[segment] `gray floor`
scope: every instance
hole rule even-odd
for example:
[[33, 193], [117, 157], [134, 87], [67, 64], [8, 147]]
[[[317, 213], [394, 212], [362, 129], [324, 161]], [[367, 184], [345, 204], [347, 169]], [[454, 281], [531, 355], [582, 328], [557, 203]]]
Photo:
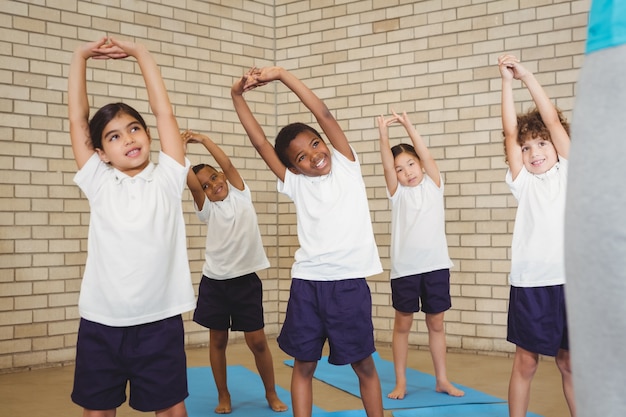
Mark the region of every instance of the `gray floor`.
[[[69, 397], [73, 378], [73, 366], [67, 366], [0, 375], [0, 415], [8, 417], [81, 416], [81, 409], [72, 403]], [[449, 353], [448, 358], [448, 376], [451, 381], [506, 399], [509, 378], [512, 362], [510, 358], [469, 354]], [[533, 382], [530, 406], [529, 410], [545, 417], [569, 416], [562, 392], [560, 375], [552, 359], [541, 360], [541, 364]], [[359, 399], [314, 379], [314, 403], [321, 408], [330, 411], [356, 409], [363, 408]], [[270, 346], [273, 353], [277, 384], [289, 391], [291, 369], [283, 364], [283, 360], [289, 359], [276, 345], [274, 338], [270, 338]], [[229, 364], [241, 364], [256, 372], [252, 355], [242, 341], [235, 341], [228, 348]], [[409, 355], [409, 366], [423, 372], [432, 373], [432, 365], [428, 351], [422, 350], [410, 350]], [[209, 366], [208, 355], [208, 348], [188, 349], [188, 366]], [[153, 413], [141, 413], [131, 409], [125, 404], [118, 410], [117, 417], [127, 417], [153, 415]], [[391, 360], [392, 356], [390, 346], [378, 346], [378, 352], [382, 358]], [[392, 417], [391, 411], [385, 411], [385, 417]]]

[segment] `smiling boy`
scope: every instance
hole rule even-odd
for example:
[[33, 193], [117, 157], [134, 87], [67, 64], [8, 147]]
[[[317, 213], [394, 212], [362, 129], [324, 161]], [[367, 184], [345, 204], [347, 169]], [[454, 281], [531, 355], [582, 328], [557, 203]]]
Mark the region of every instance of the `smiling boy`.
[[[509, 168], [506, 175], [506, 181], [518, 203], [512, 242], [507, 340], [515, 344], [516, 349], [509, 387], [509, 412], [511, 417], [522, 417], [526, 415], [530, 396], [530, 385], [538, 366], [539, 355], [553, 356], [562, 375], [564, 393], [571, 415], [575, 416], [564, 291], [565, 277], [563, 249], [565, 196], [570, 143], [569, 126], [558, 109], [554, 106], [532, 73], [522, 66], [514, 56], [503, 55], [497, 60], [502, 79], [502, 118], [506, 158]], [[523, 114], [516, 115], [512, 86], [513, 80], [521, 80], [529, 90], [536, 107]]]
[[[292, 269], [292, 280], [286, 316], [278, 341], [281, 349], [295, 358], [291, 386], [294, 417], [312, 416], [312, 378], [324, 345], [327, 340], [330, 348], [329, 362], [337, 365], [350, 364], [358, 377], [362, 400], [368, 417], [383, 417], [381, 386], [372, 356], [375, 350], [373, 334], [371, 293], [364, 277], [383, 272], [373, 234], [365, 186], [358, 160], [343, 131], [322, 100], [291, 73], [280, 67], [268, 67], [259, 69], [253, 68], [233, 85], [231, 94], [235, 108], [252, 144], [278, 179], [278, 191], [289, 197], [296, 206], [298, 239], [300, 244]], [[276, 138], [274, 147], [270, 144], [243, 97], [244, 92], [275, 80], [280, 81], [301, 99], [303, 104], [310, 110], [332, 145], [332, 152], [315, 129], [303, 123], [292, 123], [282, 128]]]

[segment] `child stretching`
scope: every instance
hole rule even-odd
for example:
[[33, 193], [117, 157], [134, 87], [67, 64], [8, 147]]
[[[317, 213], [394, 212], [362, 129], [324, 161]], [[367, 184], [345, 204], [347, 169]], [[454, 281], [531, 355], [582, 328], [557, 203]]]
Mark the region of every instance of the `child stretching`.
[[[75, 375], [72, 400], [84, 408], [83, 416], [111, 417], [126, 399], [126, 385], [130, 382], [130, 406], [141, 411], [153, 411], [160, 417], [187, 417], [184, 401], [188, 394], [182, 313], [194, 309], [195, 301], [188, 263], [182, 207], [182, 195], [189, 166], [169, 99], [156, 63], [143, 45], [103, 37], [98, 41], [82, 45], [75, 50], [70, 66], [68, 96], [71, 143], [78, 170], [74, 180], [87, 197], [91, 209], [88, 242], [88, 254], [79, 299], [80, 326], [78, 332]], [[89, 106], [86, 88], [86, 63], [88, 59], [115, 59], [129, 56], [137, 60], [146, 85], [150, 107], [154, 113], [161, 145], [158, 166], [150, 161], [151, 135], [141, 115], [125, 103], [112, 103], [100, 108], [89, 122]]]
[[[381, 156], [389, 199], [392, 205], [391, 274], [392, 301], [395, 312], [392, 345], [396, 382], [396, 386], [387, 397], [402, 400], [407, 393], [406, 371], [408, 351], [408, 337], [413, 320], [414, 312], [419, 312], [421, 300], [429, 336], [429, 346], [436, 376], [436, 391], [447, 393], [452, 396], [463, 396], [464, 392], [455, 387], [448, 381], [446, 373], [446, 344], [444, 328], [444, 312], [451, 307], [449, 268], [453, 265], [449, 257], [445, 233], [444, 188], [439, 169], [420, 135], [414, 128], [406, 114], [399, 115], [393, 112], [393, 116], [387, 119], [382, 116], [378, 117]], [[413, 145], [401, 143], [390, 148], [388, 126], [398, 122], [406, 129]]]
[[[380, 383], [372, 356], [374, 350], [371, 295], [365, 277], [382, 271], [373, 233], [365, 188], [358, 160], [343, 131], [324, 103], [294, 75], [280, 67], [253, 68], [232, 86], [231, 95], [238, 115], [253, 145], [278, 179], [278, 190], [292, 199], [296, 207], [298, 236], [301, 247], [297, 250], [292, 270], [292, 281], [285, 321], [278, 339], [281, 349], [295, 358], [291, 386], [294, 417], [312, 416], [312, 378], [324, 344], [328, 339], [330, 349], [329, 362], [336, 365], [351, 364], [359, 380], [362, 400], [368, 417], [382, 417], [383, 413]], [[316, 130], [302, 123], [289, 124], [279, 131], [274, 147], [270, 144], [243, 97], [244, 92], [275, 80], [280, 81], [299, 97], [303, 104], [312, 112], [334, 149], [329, 148]]]
[[218, 393], [218, 403], [214, 413], [225, 414], [232, 412], [231, 400], [227, 385], [227, 370], [226, 349], [230, 330], [243, 331], [247, 345], [254, 355], [257, 368], [264, 385], [269, 406], [275, 411], [285, 411], [288, 407], [278, 398], [275, 388], [273, 362], [264, 331], [262, 283], [255, 271], [268, 268], [270, 264], [265, 254], [257, 222], [257, 217], [252, 201], [250, 190], [226, 154], [208, 136], [185, 130], [181, 135], [184, 143], [201, 143], [213, 157], [222, 170], [222, 173], [210, 165], [200, 164], [188, 171], [187, 184], [192, 193], [198, 218], [207, 224], [207, 234], [203, 275], [200, 283], [197, 306], [193, 317], [194, 321], [210, 329], [210, 345], [209, 352], [211, 367]]
[[[502, 55], [497, 59], [502, 79], [502, 118], [506, 159], [509, 167], [505, 180], [518, 202], [512, 244], [507, 340], [515, 344], [516, 348], [509, 388], [509, 412], [511, 417], [525, 416], [528, 408], [531, 382], [538, 366], [538, 355], [554, 356], [562, 377], [564, 394], [572, 416], [575, 415], [564, 293], [565, 276], [563, 247], [565, 198], [570, 141], [568, 124], [552, 103], [532, 73], [522, 66], [514, 56]], [[521, 115], [516, 115], [512, 84], [514, 79], [521, 80], [529, 90], [536, 107]]]

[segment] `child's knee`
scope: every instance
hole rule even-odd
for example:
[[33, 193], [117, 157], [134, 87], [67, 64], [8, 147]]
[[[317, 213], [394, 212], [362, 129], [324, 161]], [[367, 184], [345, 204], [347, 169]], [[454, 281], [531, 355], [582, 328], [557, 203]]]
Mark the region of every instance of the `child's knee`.
[[261, 340], [257, 340], [249, 342], [248, 345], [249, 349], [253, 352], [254, 355], [257, 355], [265, 353], [268, 349], [268, 347], [267, 343], [265, 339]]
[[571, 371], [570, 356], [569, 351], [561, 349], [558, 353], [555, 359], [558, 368], [562, 374], [569, 373], [567, 374], [571, 373]]
[[368, 378], [372, 377], [376, 374], [376, 370], [374, 362], [371, 356], [352, 364], [351, 365], [357, 375], [361, 378], [361, 377]]
[[263, 330], [245, 333], [245, 337], [246, 343], [251, 351], [256, 355], [261, 354], [268, 350], [269, 348], [267, 343], [267, 339]]
[[516, 371], [532, 377], [535, 373], [538, 368], [539, 364], [539, 356], [533, 353], [522, 349], [518, 347], [514, 359], [514, 369]]
[[426, 313], [426, 322], [428, 330], [432, 332], [444, 332], [444, 313], [438, 313], [434, 314]]
[[212, 331], [210, 334], [210, 347], [214, 349], [221, 350], [225, 350], [227, 346], [228, 342], [228, 332], [216, 331]]
[[312, 378], [317, 365], [317, 362], [300, 361], [296, 359], [294, 363], [293, 373], [299, 376], [299, 377], [307, 379]]

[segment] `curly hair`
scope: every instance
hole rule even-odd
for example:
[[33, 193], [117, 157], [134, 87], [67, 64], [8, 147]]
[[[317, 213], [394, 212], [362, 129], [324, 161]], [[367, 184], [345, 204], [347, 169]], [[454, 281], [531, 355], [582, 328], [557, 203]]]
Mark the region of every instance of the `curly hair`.
[[[539, 110], [536, 108], [531, 108], [525, 113], [517, 115], [517, 143], [520, 147], [529, 139], [533, 139], [540, 137], [551, 142], [553, 142], [549, 131], [542, 119]], [[561, 123], [568, 135], [570, 134], [570, 125], [560, 109], [556, 108], [557, 114]], [[505, 149], [506, 147], [506, 143], [504, 143]]]
[[287, 155], [287, 150], [292, 140], [294, 140], [297, 135], [305, 131], [309, 131], [321, 139], [321, 134], [312, 127], [306, 124], [297, 122], [284, 126], [279, 132], [275, 140], [275, 144], [274, 148], [277, 155], [281, 162], [288, 168], [293, 167], [293, 163], [289, 159]]

